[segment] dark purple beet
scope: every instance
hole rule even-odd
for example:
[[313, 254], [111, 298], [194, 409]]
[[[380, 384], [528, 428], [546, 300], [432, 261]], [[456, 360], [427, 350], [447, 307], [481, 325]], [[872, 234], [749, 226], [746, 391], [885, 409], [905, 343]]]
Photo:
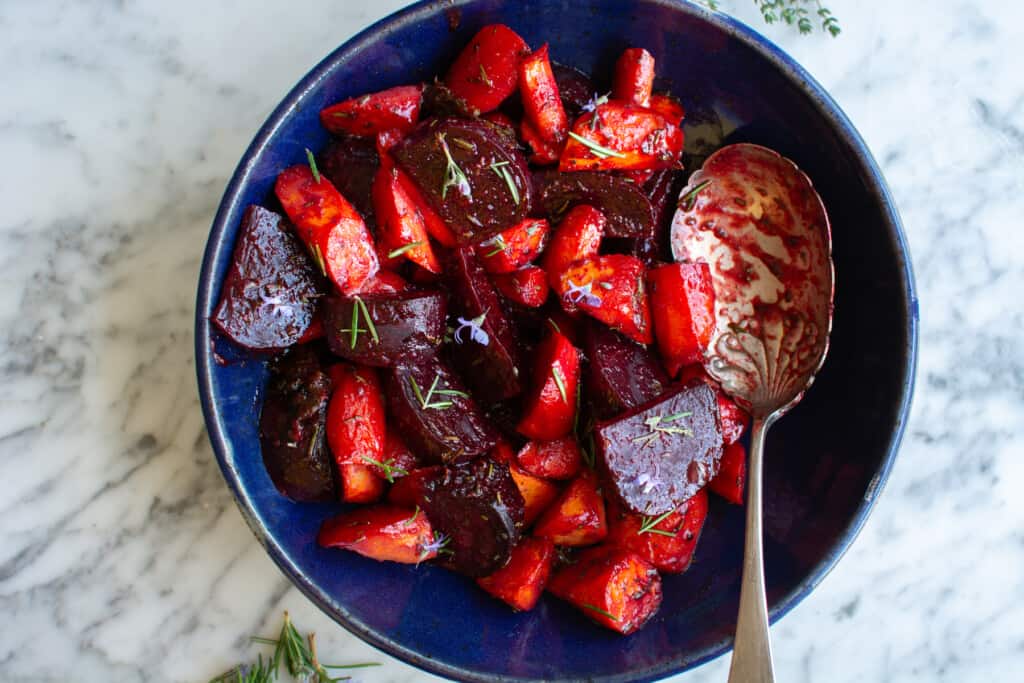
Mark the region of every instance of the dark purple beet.
[[372, 183], [380, 162], [374, 138], [347, 136], [332, 139], [317, 157], [318, 169], [357, 210], [364, 219], [370, 229], [374, 230], [376, 226], [373, 203], [371, 196]]
[[545, 212], [556, 222], [566, 210], [577, 204], [586, 203], [594, 206], [602, 211], [608, 220], [605, 236], [616, 238], [631, 238], [650, 232], [654, 223], [654, 212], [649, 199], [639, 187], [623, 178], [608, 173], [596, 172], [569, 172], [545, 171], [535, 175], [540, 202]]
[[291, 349], [273, 363], [260, 418], [261, 451], [266, 469], [277, 489], [291, 499], [304, 502], [337, 500], [337, 491], [333, 463], [325, 438], [326, 409], [330, 393], [330, 379], [323, 369], [317, 353], [306, 344]]
[[577, 118], [582, 113], [584, 105], [595, 95], [594, 87], [589, 78], [581, 72], [571, 67], [552, 62], [552, 69], [563, 105], [570, 122]]
[[487, 576], [507, 564], [512, 549], [519, 539], [524, 522], [524, 504], [520, 493], [505, 464], [497, 463], [486, 457], [470, 463], [442, 468], [422, 483], [421, 505], [432, 526], [450, 539], [445, 547], [451, 554], [442, 553], [440, 558], [445, 565], [468, 576]]
[[671, 223], [676, 209], [675, 201], [685, 182], [683, 174], [668, 168], [655, 173], [644, 186], [644, 191], [650, 199], [654, 213], [655, 219], [646, 230], [632, 241], [632, 254], [640, 258], [648, 265], [658, 261], [672, 262], [672, 257], [669, 242]]
[[377, 342], [370, 333], [361, 306], [358, 312], [358, 328], [364, 331], [357, 334], [353, 347], [351, 331], [354, 311], [358, 305], [356, 299], [333, 294], [325, 299], [323, 304], [325, 335], [331, 350], [334, 354], [361, 364], [382, 367], [389, 366], [415, 339], [430, 346], [437, 346], [443, 339], [446, 326], [447, 301], [445, 295], [435, 291], [407, 291], [388, 295], [369, 295], [361, 297], [378, 336]]
[[453, 315], [463, 321], [471, 321], [484, 315], [481, 327], [486, 336], [486, 344], [471, 335], [472, 330], [457, 320], [453, 325], [452, 359], [477, 397], [489, 404], [504, 400], [520, 394], [524, 388], [521, 380], [519, 348], [511, 325], [505, 315], [497, 293], [471, 247], [454, 250], [446, 271], [451, 283]]
[[669, 380], [659, 361], [647, 348], [624, 337], [602, 324], [591, 322], [585, 325], [582, 337], [583, 351], [588, 360], [585, 395], [589, 398], [595, 415], [598, 419], [608, 419], [651, 401], [663, 393], [669, 385]]
[[[486, 239], [524, 219], [530, 212], [533, 196], [531, 178], [525, 160], [506, 127], [479, 120], [446, 118], [432, 119], [421, 124], [392, 149], [397, 162], [416, 184], [435, 210], [445, 221], [461, 244], [474, 244]], [[446, 185], [446, 172], [449, 167], [444, 146], [468, 181], [468, 195], [456, 184]], [[516, 187], [514, 195], [504, 176], [505, 172]]]
[[454, 116], [466, 118], [471, 118], [475, 115], [472, 109], [465, 100], [454, 94], [443, 82], [436, 80], [425, 85], [421, 107], [421, 121], [431, 117], [443, 117]]
[[322, 284], [304, 247], [280, 215], [253, 204], [245, 212], [234, 249], [233, 260], [223, 283], [220, 302], [211, 319], [219, 329], [239, 345], [254, 349], [282, 349], [294, 344], [311, 324]]
[[446, 464], [470, 460], [490, 450], [496, 442], [497, 434], [456, 375], [437, 357], [432, 348], [419, 344], [412, 344], [405, 353], [396, 358], [386, 379], [386, 391], [390, 415], [408, 446], [417, 454], [431, 461]]
[[674, 509], [691, 497], [717, 473], [723, 447], [716, 392], [701, 380], [667, 394], [618, 418], [598, 423], [595, 432], [595, 442], [609, 479], [619, 498], [633, 511], [647, 515], [657, 515]]

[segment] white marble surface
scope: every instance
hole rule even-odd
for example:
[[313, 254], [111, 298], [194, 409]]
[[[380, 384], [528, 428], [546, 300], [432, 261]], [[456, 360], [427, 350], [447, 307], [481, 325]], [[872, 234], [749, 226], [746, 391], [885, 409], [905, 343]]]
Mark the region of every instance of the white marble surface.
[[[307, 3], [98, 0], [90, 2], [6, 2], [0, 5], [0, 207], [0, 396], [0, 681], [203, 681], [247, 654], [246, 635], [273, 631], [288, 608], [335, 659], [383, 661], [360, 676], [365, 682], [430, 680], [429, 676], [388, 658], [334, 626], [284, 579], [251, 536], [220, 477], [200, 417], [191, 350], [194, 291], [201, 250], [224, 183], [253, 133], [278, 99], [311, 65], [362, 26], [403, 4], [398, 0], [315, 0]], [[918, 391], [903, 451], [877, 509], [849, 554], [817, 591], [774, 628], [780, 681], [946, 681], [960, 683], [1020, 680], [1024, 666], [1024, 472], [1024, 362], [1021, 294], [1024, 290], [1024, 78], [1021, 74], [1024, 12], [1016, 2], [905, 0], [886, 3], [828, 0], [846, 30], [841, 39], [803, 38], [777, 27], [765, 31], [804, 63], [845, 108], [882, 164], [906, 223], [920, 287], [922, 328]], [[724, 682], [728, 663], [722, 659], [676, 679], [686, 683]], [[722, 3], [760, 27], [751, 2], [734, 0]]]

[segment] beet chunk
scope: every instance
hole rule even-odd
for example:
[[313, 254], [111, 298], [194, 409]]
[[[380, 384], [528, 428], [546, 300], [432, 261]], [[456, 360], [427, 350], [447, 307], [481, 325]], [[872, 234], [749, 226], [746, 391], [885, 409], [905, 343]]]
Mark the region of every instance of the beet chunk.
[[552, 61], [552, 71], [556, 81], [563, 106], [570, 121], [576, 119], [582, 112], [584, 107], [596, 94], [593, 85], [588, 77], [574, 68], [557, 63]]
[[337, 500], [337, 491], [333, 462], [326, 441], [326, 412], [331, 386], [330, 378], [324, 371], [316, 352], [306, 345], [294, 347], [273, 364], [260, 419], [260, 435], [264, 464], [277, 489], [291, 499], [304, 502]]
[[466, 575], [475, 577], [488, 575], [501, 568], [508, 562], [513, 548], [519, 540], [524, 522], [524, 505], [522, 497], [506, 465], [482, 458], [470, 463], [441, 468], [422, 482], [420, 505], [433, 526], [449, 539], [445, 547], [451, 554], [442, 552], [441, 556], [450, 567]]
[[655, 220], [654, 211], [650, 201], [641, 188], [621, 177], [601, 172], [580, 171], [568, 173], [546, 171], [535, 175], [539, 196], [539, 201], [553, 222], [557, 221], [565, 210], [577, 204], [589, 204], [600, 210], [607, 218], [606, 236], [614, 238], [634, 238], [650, 233]]
[[[327, 341], [333, 354], [361, 364], [382, 367], [390, 366], [414, 339], [434, 347], [441, 343], [445, 330], [447, 303], [444, 295], [435, 291], [406, 291], [394, 294], [364, 296], [359, 299], [331, 295], [325, 299], [323, 308]], [[353, 345], [352, 326], [353, 320], [357, 323], [359, 331]], [[376, 340], [371, 333], [366, 317], [367, 312], [377, 335]]]
[[380, 160], [373, 137], [347, 136], [333, 139], [318, 155], [318, 169], [357, 210], [371, 230], [375, 230], [376, 222], [371, 194], [373, 179], [380, 165]]
[[421, 344], [415, 344], [395, 359], [387, 378], [386, 389], [390, 415], [407, 444], [416, 453], [434, 462], [448, 464], [472, 459], [490, 450], [496, 442], [497, 434], [457, 377], [436, 355], [433, 349]]
[[217, 327], [237, 344], [254, 349], [283, 349], [297, 342], [311, 324], [322, 285], [302, 244], [281, 215], [252, 204], [244, 214], [233, 253], [233, 260], [221, 289], [221, 298], [212, 318]]
[[509, 129], [481, 120], [442, 118], [423, 122], [391, 150], [399, 166], [407, 173], [435, 211], [441, 216], [461, 244], [476, 244], [525, 219], [531, 210], [533, 193], [531, 179], [525, 159], [519, 151]]
[[494, 286], [471, 248], [463, 248], [455, 251], [446, 270], [450, 278], [453, 311], [457, 319], [453, 336], [453, 360], [474, 393], [485, 403], [492, 404], [520, 394], [524, 388], [520, 377], [521, 361], [517, 341]]
[[612, 484], [621, 500], [633, 511], [648, 515], [660, 514], [674, 509], [689, 499], [717, 473], [723, 448], [716, 392], [701, 381], [680, 388], [615, 419], [598, 423], [595, 433], [597, 447]]
[[589, 361], [586, 376], [587, 391], [595, 416], [599, 419], [607, 419], [651, 401], [663, 393], [669, 385], [669, 379], [658, 360], [646, 347], [629, 340], [602, 324], [591, 322], [585, 326], [582, 340], [584, 355]]

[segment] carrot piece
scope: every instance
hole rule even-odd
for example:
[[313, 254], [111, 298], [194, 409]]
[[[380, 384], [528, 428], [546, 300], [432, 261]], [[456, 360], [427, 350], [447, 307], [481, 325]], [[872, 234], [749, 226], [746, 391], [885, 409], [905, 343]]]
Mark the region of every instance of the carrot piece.
[[579, 357], [577, 351], [565, 336], [553, 331], [538, 347], [536, 351], [532, 393], [527, 396], [522, 417], [517, 427], [518, 431], [529, 438], [541, 440], [553, 440], [564, 436], [572, 430], [577, 408], [576, 390], [579, 379]]
[[564, 567], [549, 580], [548, 589], [552, 594], [573, 604], [586, 616], [597, 623], [625, 635], [635, 632], [645, 624], [657, 611], [662, 599], [662, 584], [656, 569], [641, 557], [633, 553], [612, 547], [600, 547], [583, 554], [576, 563]]
[[530, 308], [538, 308], [546, 302], [549, 292], [549, 285], [547, 275], [543, 269], [533, 266], [528, 266], [517, 271], [510, 273], [494, 275], [492, 279], [497, 290], [504, 296], [511, 301]]
[[357, 293], [364, 283], [379, 271], [379, 263], [369, 231], [356, 210], [324, 176], [314, 175], [310, 167], [305, 165], [296, 165], [282, 171], [275, 182], [275, 192], [283, 207], [322, 270], [345, 296]]
[[474, 247], [485, 270], [490, 273], [511, 273], [533, 261], [545, 249], [550, 233], [550, 227], [546, 219], [527, 218], [519, 223], [486, 240]]
[[500, 111], [491, 111], [481, 116], [481, 118], [494, 124], [503, 126], [515, 130], [515, 124], [509, 116]]
[[491, 575], [477, 579], [477, 584], [487, 592], [507, 603], [516, 610], [525, 611], [532, 609], [536, 604], [541, 596], [549, 578], [555, 553], [554, 546], [548, 539], [525, 538], [513, 550], [508, 564], [504, 567]]
[[680, 160], [684, 138], [682, 130], [659, 113], [633, 104], [610, 101], [598, 106], [593, 112], [582, 115], [574, 124], [568, 141], [560, 157], [559, 171], [596, 170], [652, 170], [675, 167]]
[[649, 108], [665, 117], [669, 122], [679, 126], [685, 118], [685, 109], [679, 101], [670, 95], [664, 94], [653, 94], [650, 99]]
[[378, 92], [348, 99], [323, 109], [320, 113], [321, 124], [331, 133], [342, 135], [373, 136], [385, 130], [394, 129], [406, 132], [415, 126], [418, 121], [423, 89], [423, 85], [406, 85], [392, 88]]
[[385, 439], [382, 451], [378, 462], [368, 465], [374, 474], [392, 483], [396, 480], [406, 476], [421, 465], [420, 459], [412, 452], [397, 433], [391, 429], [387, 429], [385, 435]]
[[629, 48], [624, 51], [615, 64], [611, 97], [615, 99], [646, 107], [650, 103], [655, 75], [655, 59], [648, 51], [642, 48]]
[[645, 267], [642, 261], [634, 257], [616, 254], [583, 260], [562, 272], [554, 289], [566, 308], [574, 306], [637, 342], [647, 344], [653, 342], [650, 308], [645, 290]]
[[439, 467], [438, 466], [423, 467], [409, 471], [407, 475], [396, 480], [388, 492], [387, 499], [390, 504], [405, 507], [413, 507], [419, 505], [422, 493], [424, 481], [434, 476]]
[[390, 270], [381, 270], [373, 277], [366, 281], [360, 291], [360, 294], [394, 294], [402, 292], [408, 288], [408, 284], [402, 276]]
[[380, 479], [368, 466], [381, 462], [385, 440], [385, 414], [380, 385], [375, 372], [369, 368], [337, 364], [330, 369], [334, 389], [327, 408], [326, 436], [341, 477], [343, 488], [342, 500], [349, 502], [366, 502], [377, 499], [383, 492], [383, 485], [373, 480]]
[[531, 150], [530, 160], [532, 164], [543, 166], [558, 162], [562, 151], [562, 145], [556, 145], [545, 141], [540, 134], [529, 120], [523, 119], [520, 123], [520, 138]]
[[744, 501], [744, 496], [746, 476], [746, 449], [742, 443], [735, 442], [726, 446], [719, 464], [718, 474], [709, 482], [708, 487], [714, 492], [731, 503], [742, 505]]
[[374, 472], [371, 466], [355, 463], [338, 464], [339, 476], [341, 484], [341, 501], [351, 503], [372, 503], [381, 499], [385, 490], [385, 480]]
[[697, 377], [716, 390], [719, 414], [722, 428], [723, 443], [727, 445], [738, 441], [746, 430], [750, 422], [750, 415], [726, 394], [714, 380], [707, 375], [702, 365], [698, 364], [693, 364], [682, 369], [679, 379], [682, 384]]
[[519, 66], [519, 87], [526, 117], [542, 139], [547, 143], [558, 146], [564, 143], [568, 135], [569, 123], [559, 92], [549, 58], [547, 43], [524, 59]]
[[556, 288], [562, 272], [578, 261], [597, 256], [604, 230], [607, 224], [606, 218], [602, 212], [590, 205], [576, 205], [566, 214], [554, 232], [542, 264], [549, 277], [549, 283]]
[[544, 513], [538, 520], [533, 532], [536, 537], [550, 538], [557, 546], [582, 546], [597, 543], [604, 539], [608, 532], [606, 519], [605, 504], [598, 489], [597, 478], [593, 471], [587, 468], [563, 490], [560, 496]]
[[405, 133], [399, 129], [388, 129], [380, 131], [376, 135], [376, 149], [379, 157], [383, 158], [391, 148], [401, 140]]
[[524, 501], [524, 524], [528, 526], [533, 523], [558, 496], [560, 491], [558, 485], [541, 477], [531, 474], [520, 467], [516, 460], [516, 455], [510, 444], [504, 440], [500, 440], [492, 450], [490, 454], [491, 459], [507, 465], [511, 475]]
[[416, 185], [409, 176], [398, 168], [398, 181], [419, 212], [423, 219], [427, 232], [443, 246], [453, 249], [457, 244], [457, 240], [454, 234], [445, 222], [443, 218], [433, 210]]
[[705, 489], [700, 491], [674, 511], [658, 516], [644, 516], [625, 509], [617, 503], [609, 501], [609, 532], [605, 544], [616, 546], [635, 553], [653, 565], [660, 571], [670, 573], [683, 573], [689, 566], [708, 511], [708, 499]]
[[321, 547], [346, 549], [379, 561], [390, 561], [409, 564], [414, 564], [437, 557], [434, 539], [434, 532], [427, 517], [421, 511], [387, 505], [378, 505], [350, 511], [324, 521], [318, 534], [317, 541]]
[[525, 41], [509, 27], [501, 24], [492, 24], [484, 27], [476, 34], [452, 64], [445, 78], [445, 83], [454, 95], [462, 99], [477, 114], [485, 113], [497, 108], [502, 102], [515, 91], [518, 78], [518, 63], [530, 51]]
[[670, 376], [676, 376], [683, 366], [701, 361], [709, 343], [715, 324], [714, 310], [715, 298], [708, 263], [677, 263], [654, 268], [648, 273], [655, 336], [662, 359]]
[[562, 438], [550, 441], [530, 441], [520, 450], [516, 457], [518, 463], [525, 470], [534, 475], [551, 479], [562, 480], [572, 479], [578, 475], [582, 466], [582, 454], [575, 437], [570, 435]]
[[372, 196], [381, 245], [387, 250], [385, 258], [403, 257], [431, 272], [437, 273], [441, 271], [441, 266], [432, 248], [422, 214], [399, 180], [398, 171], [387, 157], [382, 157], [382, 162], [373, 181]]

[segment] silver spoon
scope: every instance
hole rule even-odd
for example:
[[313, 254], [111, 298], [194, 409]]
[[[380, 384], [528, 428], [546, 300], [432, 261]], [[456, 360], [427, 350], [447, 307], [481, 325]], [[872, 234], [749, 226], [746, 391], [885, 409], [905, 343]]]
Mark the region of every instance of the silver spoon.
[[734, 144], [718, 150], [694, 173], [682, 193], [671, 231], [672, 252], [677, 261], [707, 262], [715, 289], [715, 325], [704, 368], [753, 418], [747, 488], [745, 549], [738, 618], [729, 683], [770, 683], [774, 682], [764, 579], [762, 527], [762, 462], [766, 432], [773, 423], [799, 402], [826, 358], [833, 311], [834, 276], [829, 221], [823, 205], [807, 176], [791, 161], [766, 148], [750, 144]]

